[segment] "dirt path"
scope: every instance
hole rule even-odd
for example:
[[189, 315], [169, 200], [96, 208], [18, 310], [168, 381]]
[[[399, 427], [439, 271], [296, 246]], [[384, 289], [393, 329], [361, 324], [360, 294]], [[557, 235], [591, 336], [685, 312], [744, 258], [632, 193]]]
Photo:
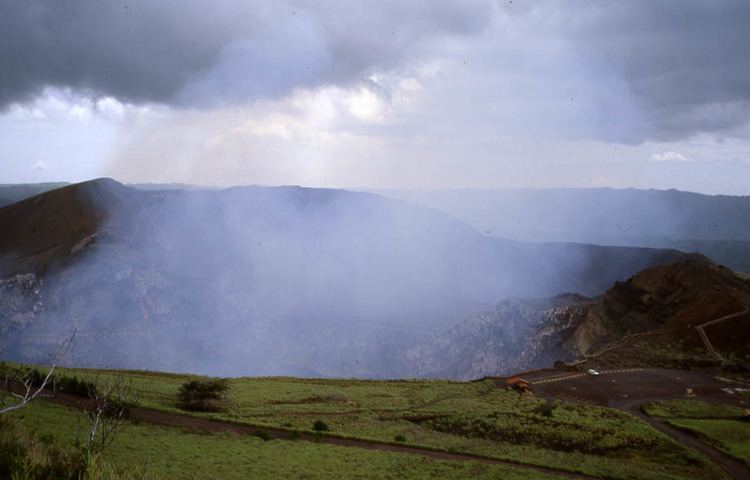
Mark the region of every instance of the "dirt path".
[[669, 436], [679, 443], [685, 446], [698, 451], [709, 458], [725, 470], [730, 476], [736, 480], [745, 480], [750, 479], [750, 469], [741, 462], [729, 456], [700, 440], [694, 436], [657, 419], [642, 412], [639, 404], [634, 404], [623, 406], [623, 409], [636, 416], [649, 424], [655, 429]]
[[[537, 472], [559, 477], [583, 480], [598, 480], [597, 478], [558, 469], [531, 465], [509, 460], [503, 460], [462, 453], [451, 453], [415, 446], [391, 444], [370, 440], [343, 438], [327, 435], [318, 435], [307, 432], [297, 432], [269, 427], [257, 427], [224, 421], [171, 413], [140, 407], [133, 407], [130, 412], [130, 419], [171, 427], [181, 428], [185, 430], [218, 433], [232, 433], [244, 435], [258, 435], [261, 431], [268, 439], [297, 440], [355, 448], [417, 455], [437, 460], [458, 461], [470, 461], [484, 464], [501, 465]], [[89, 405], [87, 399], [57, 392], [54, 396], [44, 397], [44, 400], [74, 408], [81, 409]]]
[[716, 351], [705, 331], [705, 327], [709, 326], [744, 315], [750, 312], [750, 308], [746, 307], [743, 310], [738, 312], [715, 319], [697, 326], [695, 328], [709, 353], [716, 358], [723, 361], [724, 359], [720, 353]]

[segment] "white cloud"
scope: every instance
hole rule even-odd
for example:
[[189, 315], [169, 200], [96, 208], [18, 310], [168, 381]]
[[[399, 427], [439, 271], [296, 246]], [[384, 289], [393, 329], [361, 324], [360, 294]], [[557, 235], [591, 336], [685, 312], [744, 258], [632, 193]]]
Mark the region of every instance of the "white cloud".
[[92, 117], [92, 113], [91, 106], [86, 104], [77, 104], [70, 107], [68, 114], [70, 118], [81, 121], [89, 121]]
[[104, 97], [97, 100], [95, 104], [96, 110], [106, 116], [113, 117], [121, 117], [125, 112], [125, 105], [113, 97]]
[[47, 162], [43, 160], [38, 160], [31, 166], [31, 170], [34, 172], [46, 172], [50, 170], [50, 164]]
[[347, 96], [346, 101], [349, 113], [358, 119], [367, 122], [380, 122], [384, 120], [383, 115], [383, 107], [380, 98], [368, 88], [363, 87], [351, 93]]
[[674, 151], [665, 151], [660, 153], [653, 153], [650, 157], [652, 161], [661, 162], [685, 162], [689, 160], [682, 154], [678, 152]]

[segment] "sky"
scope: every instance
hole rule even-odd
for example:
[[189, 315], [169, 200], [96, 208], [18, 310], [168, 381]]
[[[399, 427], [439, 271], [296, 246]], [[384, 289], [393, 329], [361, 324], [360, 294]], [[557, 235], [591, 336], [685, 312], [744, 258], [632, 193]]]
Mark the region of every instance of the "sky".
[[252, 184], [368, 188], [494, 188], [601, 187], [672, 188], [709, 193], [750, 194], [750, 1], [490, 1], [347, 1], [242, 0], [84, 1], [0, 0], [0, 183], [77, 181], [106, 175], [125, 182], [185, 183], [222, 186]]

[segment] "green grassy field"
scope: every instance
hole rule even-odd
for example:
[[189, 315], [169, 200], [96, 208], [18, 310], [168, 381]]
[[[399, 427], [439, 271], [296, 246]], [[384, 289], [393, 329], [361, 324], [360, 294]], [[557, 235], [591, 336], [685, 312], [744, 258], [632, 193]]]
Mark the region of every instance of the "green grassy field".
[[746, 413], [742, 408], [726, 405], [709, 403], [692, 400], [675, 400], [650, 404], [644, 408], [648, 414], [660, 418], [677, 427], [695, 433], [729, 455], [750, 465], [750, 422], [742, 419]]
[[[130, 371], [124, 373], [137, 392], [139, 405], [159, 410], [256, 426], [309, 431], [316, 420], [322, 420], [329, 428], [328, 435], [392, 443], [399, 439], [402, 444], [452, 452], [471, 454], [614, 479], [653, 479], [724, 478], [722, 471], [698, 454], [679, 445], [638, 418], [615, 409], [562, 403], [549, 404], [542, 400], [497, 388], [492, 382], [408, 381], [382, 381], [285, 378], [230, 378], [230, 395], [224, 411], [209, 413], [186, 412], [178, 407], [177, 393], [181, 384], [197, 376]], [[73, 375], [100, 383], [111, 380], [118, 372], [65, 369], [58, 374]], [[184, 436], [186, 442], [239, 442], [250, 445], [258, 440], [223, 437], [211, 441], [212, 435]], [[178, 445], [182, 434], [172, 431], [171, 437]], [[295, 442], [295, 449], [312, 448], [303, 442]], [[286, 461], [278, 446], [279, 461]], [[292, 442], [273, 441], [283, 446]], [[275, 451], [260, 443], [267, 452]], [[175, 450], [166, 457], [177, 455]]]
[[[274, 479], [278, 478], [319, 479], [343, 478], [350, 479], [418, 479], [424, 478], [463, 479], [467, 478], [520, 480], [525, 479], [551, 480], [557, 477], [519, 468], [475, 463], [434, 460], [414, 455], [357, 449], [299, 441], [263, 440], [257, 437], [226, 434], [201, 434], [185, 432], [175, 428], [158, 427], [146, 424], [127, 424], [120, 431], [115, 442], [105, 453], [106, 460], [122, 469], [131, 469], [135, 466], [164, 478], [187, 479]], [[81, 421], [80, 414], [65, 407], [37, 401], [10, 416], [44, 441], [71, 444], [75, 441], [77, 424]]]

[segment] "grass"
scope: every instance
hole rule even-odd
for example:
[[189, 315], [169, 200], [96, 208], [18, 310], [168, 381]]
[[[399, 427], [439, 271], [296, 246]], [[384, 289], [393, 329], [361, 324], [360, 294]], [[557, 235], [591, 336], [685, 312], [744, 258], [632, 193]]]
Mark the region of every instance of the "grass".
[[[614, 409], [568, 404], [554, 406], [550, 417], [542, 412], [543, 401], [496, 388], [490, 381], [468, 383], [444, 381], [380, 381], [279, 378], [242, 378], [229, 380], [230, 390], [226, 410], [219, 412], [186, 412], [178, 407], [177, 394], [181, 384], [202, 377], [133, 371], [125, 373], [140, 395], [138, 404], [155, 409], [258, 426], [312, 431], [314, 422], [321, 420], [329, 429], [322, 434], [373, 440], [384, 442], [406, 444], [453, 452], [467, 453], [615, 479], [638, 479], [722, 478], [714, 466], [690, 450], [685, 449], [637, 418]], [[105, 380], [116, 372], [66, 369], [60, 372], [94, 380]]]
[[720, 450], [750, 466], [750, 422], [742, 419], [747, 416], [742, 408], [728, 405], [711, 403], [693, 400], [674, 400], [649, 404], [643, 409], [650, 415], [660, 418], [677, 427], [691, 432], [704, 439]]
[[[473, 462], [455, 462], [434, 460], [414, 455], [366, 450], [303, 442], [273, 440], [269, 441], [253, 436], [239, 436], [227, 434], [202, 434], [187, 432], [174, 428], [158, 427], [146, 424], [126, 424], [119, 433], [114, 443], [105, 453], [105, 460], [122, 469], [140, 464], [150, 473], [168, 478], [191, 479], [235, 479], [258, 478], [328, 479], [335, 478], [358, 479], [409, 479], [430, 478], [453, 479], [463, 478], [520, 480], [525, 479], [551, 480], [557, 477], [525, 469], [498, 465], [486, 465]], [[73, 443], [79, 414], [64, 407], [37, 401], [10, 416], [41, 438], [56, 442]]]

